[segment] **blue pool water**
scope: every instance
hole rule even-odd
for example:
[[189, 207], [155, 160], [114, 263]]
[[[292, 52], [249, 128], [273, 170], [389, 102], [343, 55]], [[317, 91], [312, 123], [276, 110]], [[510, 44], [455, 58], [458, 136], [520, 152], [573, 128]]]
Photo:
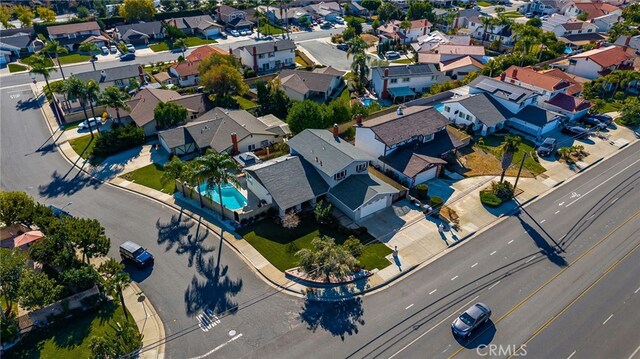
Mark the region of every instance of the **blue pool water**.
[[[227, 208], [231, 210], [235, 210], [240, 209], [246, 206], [247, 200], [245, 196], [241, 193], [233, 186], [229, 184], [222, 185], [222, 199], [223, 205]], [[205, 196], [210, 198], [217, 203], [219, 203], [220, 195], [219, 186], [215, 186], [212, 190], [207, 190], [207, 184], [201, 184], [199, 188], [200, 193]]]
[[570, 54], [574, 51], [573, 50], [570, 46], [566, 46], [564, 52], [566, 54]]
[[445, 104], [440, 103], [439, 104], [435, 104], [433, 107], [439, 112], [442, 113], [444, 105]]
[[369, 107], [373, 102], [374, 104], [375, 100], [368, 98], [362, 98], [364, 99], [360, 99], [364, 106]]

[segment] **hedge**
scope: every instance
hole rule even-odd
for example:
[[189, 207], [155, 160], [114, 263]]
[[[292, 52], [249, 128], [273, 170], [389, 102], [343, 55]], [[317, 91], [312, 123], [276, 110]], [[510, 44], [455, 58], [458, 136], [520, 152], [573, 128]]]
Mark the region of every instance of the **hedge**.
[[93, 155], [99, 157], [107, 157], [110, 155], [135, 147], [143, 145], [145, 141], [144, 129], [129, 124], [124, 126], [114, 126], [111, 131], [103, 131], [98, 138], [95, 146], [93, 150]]
[[174, 18], [186, 17], [193, 16], [205, 15], [207, 14], [203, 11], [199, 9], [194, 9], [190, 10], [179, 11], [167, 12], [157, 13], [153, 16], [155, 20], [164, 20]]
[[502, 200], [497, 196], [490, 190], [482, 190], [484, 191], [480, 191], [480, 197], [481, 203], [490, 207], [494, 207], [494, 208], [499, 206], [502, 204]]

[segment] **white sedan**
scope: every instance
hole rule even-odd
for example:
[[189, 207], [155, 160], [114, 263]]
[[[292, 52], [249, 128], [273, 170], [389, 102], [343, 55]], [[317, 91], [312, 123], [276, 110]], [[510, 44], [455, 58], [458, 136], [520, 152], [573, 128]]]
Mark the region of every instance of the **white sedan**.
[[89, 129], [89, 125], [91, 125], [91, 129], [95, 129], [103, 125], [101, 118], [96, 117], [92, 117], [82, 122], [78, 125], [78, 129], [81, 130]]

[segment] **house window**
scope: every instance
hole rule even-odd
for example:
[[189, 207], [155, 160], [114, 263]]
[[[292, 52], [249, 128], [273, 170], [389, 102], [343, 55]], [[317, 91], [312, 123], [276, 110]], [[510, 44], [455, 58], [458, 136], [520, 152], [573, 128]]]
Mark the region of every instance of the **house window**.
[[392, 79], [391, 78], [390, 83], [397, 83], [398, 79]]
[[347, 171], [345, 170], [339, 172], [334, 175], [334, 180], [339, 181], [345, 178], [347, 173]]
[[193, 113], [190, 115], [190, 119], [196, 119], [198, 115], [196, 114], [198, 113]]
[[465, 114], [461, 112], [459, 112], [458, 115], [461, 119], [464, 119], [465, 118]]
[[263, 54], [259, 54], [258, 57], [260, 59], [262, 59], [266, 56]]
[[578, 30], [578, 34], [582, 33], [582, 30]]
[[255, 149], [255, 144], [251, 144], [249, 145], [248, 146], [248, 150], [250, 151], [254, 151]]
[[444, 106], [444, 111], [446, 112], [450, 112], [450, 110], [451, 110], [449, 106]]
[[427, 142], [433, 139], [434, 135], [432, 134], [428, 134], [423, 137], [423, 142]]
[[468, 115], [466, 115], [466, 120], [471, 121], [472, 121], [472, 119], [471, 115], [466, 114]]
[[403, 77], [402, 82], [409, 82], [410, 80], [410, 78], [404, 78]]
[[270, 52], [268, 56], [271, 58], [271, 57], [275, 57], [275, 53], [274, 52]]
[[592, 29], [588, 29], [587, 31], [588, 33], [592, 32]]
[[360, 173], [361, 172], [363, 172], [367, 170], [367, 163], [362, 163], [364, 164], [360, 164], [356, 166], [356, 171]]

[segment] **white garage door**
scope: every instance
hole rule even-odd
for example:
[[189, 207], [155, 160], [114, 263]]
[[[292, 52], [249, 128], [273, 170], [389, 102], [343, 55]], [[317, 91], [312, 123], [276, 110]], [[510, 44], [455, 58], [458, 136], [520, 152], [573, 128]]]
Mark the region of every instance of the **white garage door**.
[[377, 200], [366, 205], [361, 208], [360, 213], [360, 218], [363, 218], [379, 210], [386, 208], [387, 198], [387, 196], [381, 196]]
[[425, 182], [431, 179], [436, 177], [437, 173], [437, 166], [435, 166], [417, 175], [416, 178], [415, 185]]

